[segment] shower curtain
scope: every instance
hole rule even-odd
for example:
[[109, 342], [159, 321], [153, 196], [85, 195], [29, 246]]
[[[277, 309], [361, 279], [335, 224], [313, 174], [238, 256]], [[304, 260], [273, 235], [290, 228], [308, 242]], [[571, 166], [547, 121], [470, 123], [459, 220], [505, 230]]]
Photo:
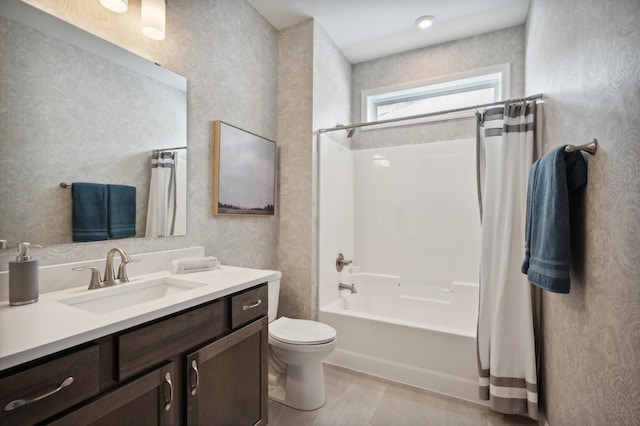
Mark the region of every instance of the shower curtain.
[[176, 182], [177, 152], [173, 151], [165, 151], [161, 152], [154, 152], [152, 157], [151, 176], [147, 214], [146, 231], [145, 235], [149, 237], [174, 235], [175, 221], [177, 209]]
[[533, 305], [532, 300], [532, 288], [519, 268], [524, 257], [525, 211], [528, 172], [534, 160], [536, 113], [536, 102], [526, 102], [506, 103], [504, 107], [490, 108], [478, 114], [477, 135], [478, 184], [482, 226], [481, 231], [480, 293], [477, 341], [480, 394], [480, 399], [488, 401], [493, 410], [504, 413], [524, 415], [536, 420], [538, 416], [538, 399]]

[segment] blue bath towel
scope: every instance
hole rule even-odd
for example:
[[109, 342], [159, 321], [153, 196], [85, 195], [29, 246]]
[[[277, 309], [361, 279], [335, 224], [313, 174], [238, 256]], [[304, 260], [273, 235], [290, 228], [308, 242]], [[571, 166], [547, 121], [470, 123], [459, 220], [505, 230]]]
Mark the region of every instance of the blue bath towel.
[[122, 238], [135, 236], [136, 232], [136, 188], [132, 186], [108, 184], [108, 230], [110, 238]]
[[107, 186], [102, 184], [79, 182], [72, 183], [72, 198], [73, 202], [72, 211], [72, 237], [74, 242], [99, 241], [108, 239], [108, 216], [107, 201], [108, 197], [107, 190]]
[[526, 218], [525, 245], [525, 257], [521, 270], [527, 276], [530, 283], [550, 291], [560, 293], [569, 293], [570, 285], [570, 210], [569, 193], [586, 184], [587, 176], [586, 162], [581, 152], [565, 153], [565, 145], [554, 149], [534, 163], [529, 173]]

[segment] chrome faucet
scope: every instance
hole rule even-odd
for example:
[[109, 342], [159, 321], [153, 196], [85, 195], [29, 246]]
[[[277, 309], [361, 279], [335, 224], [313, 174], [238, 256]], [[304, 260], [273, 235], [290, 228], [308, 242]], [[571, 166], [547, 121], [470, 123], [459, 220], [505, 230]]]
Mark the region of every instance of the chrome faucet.
[[357, 293], [357, 291], [354, 283], [351, 284], [339, 283], [339, 290], [350, 290], [351, 292], [351, 294], [353, 294]]
[[[131, 262], [135, 262], [140, 260], [133, 260], [125, 250], [117, 247], [110, 250], [108, 253], [106, 261], [104, 279], [101, 280], [100, 275], [101, 273], [99, 268], [89, 266], [85, 267], [73, 268], [74, 271], [88, 270], [92, 271], [90, 282], [88, 289], [96, 289], [115, 285], [121, 283], [129, 282], [128, 276], [126, 270], [126, 265]], [[113, 258], [116, 253], [120, 254], [121, 260], [117, 276], [116, 277], [113, 265]]]

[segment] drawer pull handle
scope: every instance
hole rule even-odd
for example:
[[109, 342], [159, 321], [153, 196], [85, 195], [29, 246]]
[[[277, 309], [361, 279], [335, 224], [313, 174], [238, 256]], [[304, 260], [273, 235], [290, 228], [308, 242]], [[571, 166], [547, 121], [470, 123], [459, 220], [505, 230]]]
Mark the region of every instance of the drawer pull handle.
[[64, 388], [70, 385], [74, 382], [74, 378], [70, 376], [63, 381], [60, 386], [53, 390], [42, 395], [29, 399], [18, 399], [10, 402], [4, 407], [4, 411], [11, 411], [22, 406], [41, 400], [55, 394]]
[[167, 402], [165, 399], [165, 411], [169, 411], [171, 407], [171, 405], [173, 398], [173, 387], [171, 379], [171, 376], [169, 372], [166, 372], [165, 377], [165, 381], [168, 385], [169, 389], [169, 398]]
[[199, 383], [199, 373], [196, 360], [192, 360], [191, 364], [191, 368], [195, 374], [195, 384], [191, 383], [191, 395], [196, 395]]
[[262, 302], [261, 298], [260, 300], [259, 298], [256, 303], [249, 305], [244, 305], [242, 309], [244, 311], [255, 308], [261, 304]]

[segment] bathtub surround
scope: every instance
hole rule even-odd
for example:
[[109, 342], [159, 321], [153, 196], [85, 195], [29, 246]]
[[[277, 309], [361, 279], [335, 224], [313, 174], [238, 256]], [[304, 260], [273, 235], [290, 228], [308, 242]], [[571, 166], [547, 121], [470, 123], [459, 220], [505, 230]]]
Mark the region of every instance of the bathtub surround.
[[[475, 143], [473, 139], [409, 145], [352, 151], [333, 139], [331, 133], [320, 135], [320, 304], [319, 320], [328, 323], [338, 331], [337, 350], [326, 360], [332, 364], [350, 368], [478, 403], [475, 332], [477, 320], [478, 297], [477, 274], [479, 263], [480, 222], [477, 215], [475, 173]], [[338, 249], [358, 263], [357, 268], [347, 267], [336, 273], [335, 260]], [[354, 283], [358, 293], [349, 295], [348, 310], [338, 291], [338, 282]]]
[[571, 294], [542, 293], [542, 334], [541, 402], [550, 426], [589, 425], [637, 425], [640, 418], [640, 269], [640, 124], [638, 117], [640, 106], [640, 4], [637, 0], [617, 0], [613, 2], [532, 0], [526, 30], [526, 93], [544, 92], [545, 123], [542, 134], [544, 153], [562, 144], [581, 144], [595, 137], [600, 142], [597, 155], [587, 158], [589, 175], [582, 199], [583, 210], [579, 218], [584, 224], [577, 238], [579, 250], [572, 252]]

